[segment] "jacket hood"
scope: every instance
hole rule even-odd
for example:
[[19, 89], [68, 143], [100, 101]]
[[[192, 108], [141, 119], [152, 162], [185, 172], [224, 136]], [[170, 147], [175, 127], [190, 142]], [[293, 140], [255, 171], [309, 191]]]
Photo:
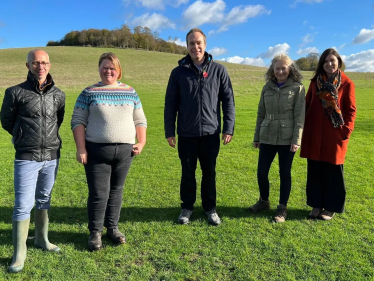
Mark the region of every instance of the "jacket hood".
[[[187, 55], [180, 60], [178, 61], [178, 65], [183, 66], [189, 66], [193, 65], [193, 63], [192, 59], [188, 53]], [[204, 63], [203, 61], [202, 66], [206, 65], [206, 64], [211, 62], [213, 59], [212, 55], [206, 52], [205, 51], [204, 58]]]

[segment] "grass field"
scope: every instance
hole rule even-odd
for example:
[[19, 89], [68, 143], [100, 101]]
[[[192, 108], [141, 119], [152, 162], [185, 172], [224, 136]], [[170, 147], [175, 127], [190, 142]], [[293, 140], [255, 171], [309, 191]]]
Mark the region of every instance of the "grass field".
[[[310, 209], [306, 204], [305, 186], [306, 178], [306, 160], [296, 156], [292, 170], [293, 182], [286, 223], [276, 224], [271, 222], [279, 197], [278, 161], [274, 162], [270, 174], [271, 189], [270, 194], [271, 210], [257, 215], [250, 214], [246, 209], [259, 198], [256, 176], [258, 151], [251, 147], [258, 101], [262, 86], [265, 69], [235, 64], [225, 64], [233, 82], [237, 114], [235, 133], [232, 143], [221, 148], [217, 166], [217, 209], [223, 222], [219, 227], [208, 226], [199, 197], [190, 225], [181, 226], [176, 223], [180, 208], [179, 192], [180, 166], [177, 151], [169, 147], [164, 137], [163, 124], [164, 95], [169, 75], [181, 57], [177, 55], [141, 51], [70, 47], [45, 47], [50, 55], [52, 66], [50, 71], [59, 87], [66, 92], [66, 115], [61, 130], [63, 145], [59, 174], [54, 189], [50, 214], [50, 240], [62, 249], [60, 254], [46, 253], [34, 248], [32, 239], [28, 240], [28, 253], [24, 271], [14, 275], [6, 273], [12, 257], [11, 219], [14, 196], [13, 187], [13, 170], [14, 150], [10, 141], [11, 137], [2, 129], [0, 134], [0, 280], [235, 280], [374, 280], [374, 192], [373, 187], [374, 147], [373, 121], [374, 117], [374, 73], [347, 73], [356, 85], [357, 112], [356, 127], [351, 138], [344, 168], [347, 188], [346, 212], [337, 216], [330, 222], [306, 220]], [[106, 249], [93, 253], [87, 251], [88, 234], [86, 208], [87, 188], [83, 167], [75, 161], [75, 146], [70, 128], [71, 115], [76, 98], [83, 88], [99, 80], [97, 61], [104, 51], [114, 51], [120, 58], [124, 71], [122, 81], [134, 87], [139, 94], [148, 120], [147, 143], [141, 155], [134, 159], [125, 187], [119, 228], [125, 232], [128, 243], [115, 248], [106, 237], [102, 240]], [[27, 71], [25, 64], [26, 54], [30, 49], [0, 49], [0, 105], [6, 88], [24, 81]], [[311, 73], [306, 71], [304, 83], [307, 89]], [[34, 226], [31, 222], [29, 235], [33, 235]], [[198, 181], [202, 177], [198, 171]]]

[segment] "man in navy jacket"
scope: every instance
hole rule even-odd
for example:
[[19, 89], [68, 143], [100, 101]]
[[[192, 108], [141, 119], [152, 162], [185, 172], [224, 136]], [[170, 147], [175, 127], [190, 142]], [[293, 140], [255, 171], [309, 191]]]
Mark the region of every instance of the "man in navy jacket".
[[171, 73], [166, 93], [164, 115], [165, 136], [170, 146], [174, 148], [176, 144], [175, 131], [177, 117], [178, 151], [181, 162], [182, 172], [180, 191], [182, 211], [178, 219], [179, 223], [184, 224], [189, 223], [196, 197], [196, 183], [195, 174], [198, 158], [202, 171], [201, 194], [203, 208], [210, 224], [217, 225], [221, 223], [216, 211], [216, 159], [218, 155], [220, 146], [221, 120], [221, 105], [222, 103], [223, 120], [222, 139], [224, 145], [230, 142], [234, 133], [235, 109], [232, 85], [226, 69], [223, 65], [214, 62], [212, 56], [206, 52], [206, 36], [199, 28], [193, 28], [187, 34], [186, 39], [188, 51], [188, 55], [180, 60], [176, 68]]

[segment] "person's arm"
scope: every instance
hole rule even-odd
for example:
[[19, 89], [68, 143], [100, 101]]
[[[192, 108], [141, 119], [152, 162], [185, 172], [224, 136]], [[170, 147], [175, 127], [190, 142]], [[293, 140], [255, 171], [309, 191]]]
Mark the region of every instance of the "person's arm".
[[293, 127], [293, 136], [291, 142], [291, 146], [290, 150], [293, 152], [297, 151], [301, 144], [301, 139], [304, 125], [305, 115], [305, 89], [303, 85], [301, 84], [298, 91], [295, 93], [294, 102], [293, 118], [294, 122]]
[[1, 109], [1, 124], [4, 129], [10, 134], [13, 135], [13, 129], [14, 127], [17, 114], [17, 101], [15, 95], [8, 89], [7, 89], [4, 96], [3, 103]]
[[235, 106], [233, 90], [230, 78], [225, 67], [223, 70], [221, 77], [219, 93], [222, 104], [223, 119], [223, 123], [222, 136], [223, 144], [225, 145], [231, 141], [234, 133], [235, 117]]
[[355, 92], [355, 88], [354, 84], [351, 80], [350, 83], [346, 86], [345, 86], [343, 90], [343, 94], [341, 103], [342, 107], [341, 108], [344, 122], [343, 129], [344, 139], [349, 139], [350, 136], [354, 128], [354, 124], [356, 116], [356, 107]]
[[141, 102], [139, 97], [137, 94], [136, 98], [137, 100], [133, 113], [133, 119], [135, 127], [136, 133], [137, 143], [133, 145], [133, 149], [132, 150], [134, 155], [139, 155], [142, 151], [142, 150], [146, 143], [146, 136], [147, 122]]
[[260, 138], [259, 135], [260, 131], [260, 127], [265, 117], [266, 111], [264, 97], [264, 92], [265, 86], [264, 86], [261, 92], [260, 100], [258, 106], [256, 123], [255, 132], [253, 141], [253, 145], [255, 148], [259, 148], [260, 144], [259, 142]]
[[83, 125], [79, 125], [75, 127], [73, 131], [74, 138], [76, 145], [77, 152], [76, 153], [76, 158], [78, 162], [84, 165], [87, 164], [87, 153], [85, 143], [85, 128]]
[[64, 118], [65, 108], [65, 93], [61, 91], [60, 99], [60, 103], [59, 107], [57, 111], [57, 124], [59, 129], [62, 123]]
[[176, 143], [175, 132], [176, 125], [175, 125], [178, 108], [179, 98], [178, 99], [179, 93], [179, 85], [176, 73], [175, 74], [176, 70], [173, 70], [170, 76], [167, 88], [165, 97], [164, 116], [164, 124], [165, 136], [167, 140], [169, 145], [174, 148]]
[[134, 155], [139, 155], [142, 151], [142, 150], [146, 143], [146, 127], [141, 126], [137, 126], [136, 129], [136, 137], [138, 142], [134, 145], [133, 146], [133, 150], [132, 150]]
[[90, 101], [88, 96], [86, 96], [84, 90], [78, 97], [75, 105], [72, 117], [71, 124], [71, 129], [72, 129], [77, 150], [76, 154], [76, 158], [78, 162], [84, 165], [87, 163], [87, 153], [85, 143], [86, 127], [89, 114], [89, 107]]

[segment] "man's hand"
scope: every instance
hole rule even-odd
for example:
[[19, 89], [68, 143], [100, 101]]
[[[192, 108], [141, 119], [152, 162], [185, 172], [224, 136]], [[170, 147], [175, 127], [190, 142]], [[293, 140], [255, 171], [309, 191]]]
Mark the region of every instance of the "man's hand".
[[76, 160], [83, 165], [87, 164], [87, 153], [86, 149], [80, 149], [82, 150], [78, 150], [76, 154]]
[[168, 139], [167, 137], [168, 144], [173, 148], [175, 148], [176, 142], [176, 138], [174, 137], [169, 137]]
[[223, 133], [222, 136], [223, 144], [225, 145], [231, 142], [232, 138], [232, 135], [227, 134]]
[[257, 149], [260, 147], [260, 143], [258, 142], [253, 142], [253, 147]]

